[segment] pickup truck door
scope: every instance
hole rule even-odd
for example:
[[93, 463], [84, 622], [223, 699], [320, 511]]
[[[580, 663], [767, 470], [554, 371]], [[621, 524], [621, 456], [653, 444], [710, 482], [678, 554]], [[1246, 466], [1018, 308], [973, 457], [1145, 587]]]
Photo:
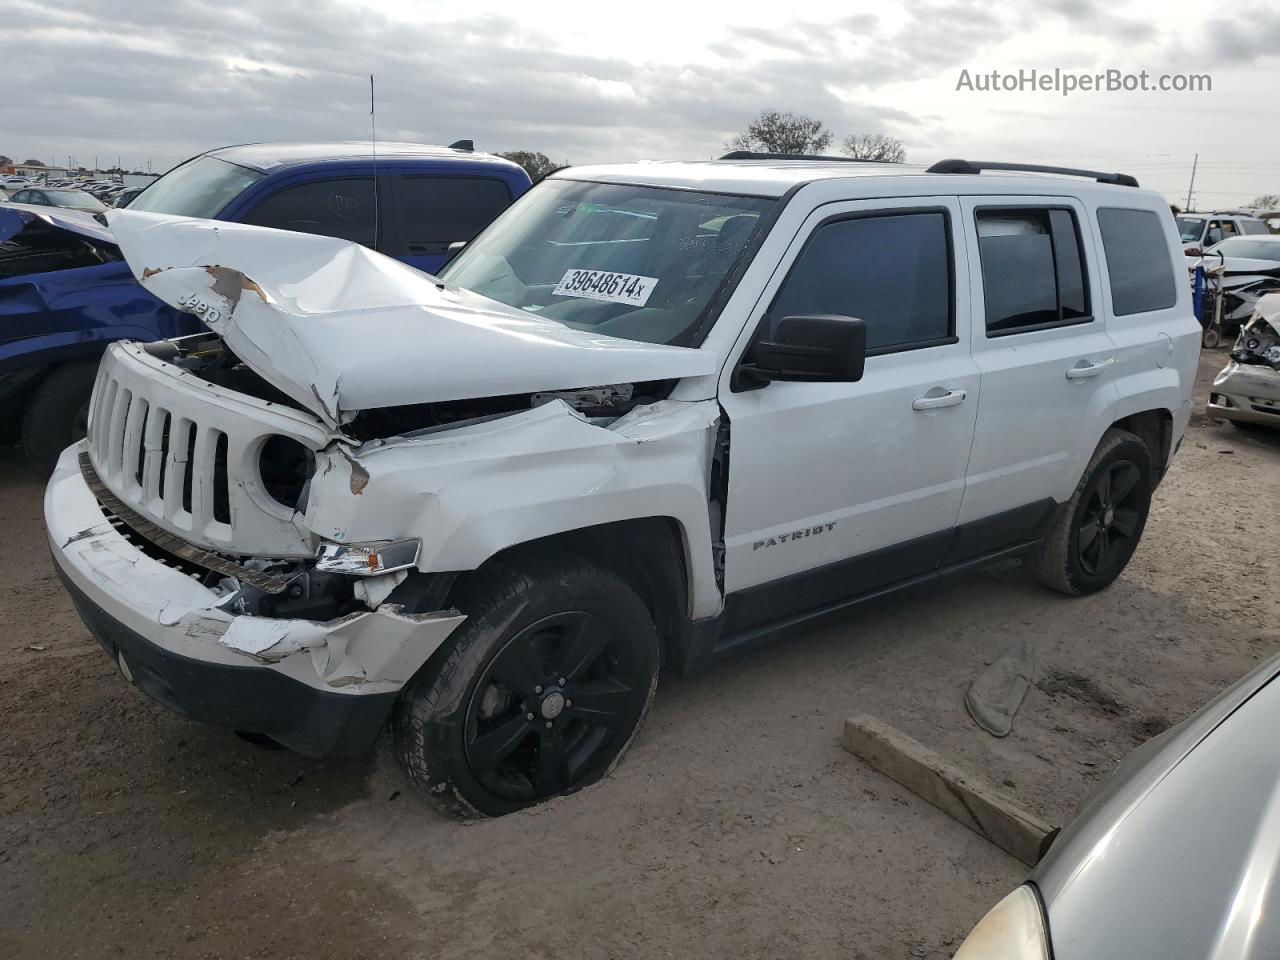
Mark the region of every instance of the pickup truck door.
[[498, 178], [424, 172], [402, 174], [396, 178], [396, 208], [402, 235], [394, 256], [406, 263], [433, 275], [449, 260], [448, 251], [451, 244], [470, 241], [512, 202], [510, 187]]
[[1052, 505], [1070, 498], [1103, 431], [1115, 401], [1115, 349], [1103, 322], [1098, 254], [1086, 208], [1073, 198], [993, 196], [962, 198], [963, 226], [972, 254], [968, 267], [972, 294], [972, 353], [982, 374], [982, 398], [960, 519], [962, 526], [1005, 514], [1004, 534], [1008, 541], [1037, 537]]
[[[725, 518], [725, 584], [729, 630], [777, 620], [934, 570], [948, 545], [959, 511], [978, 404], [979, 375], [969, 351], [970, 300], [958, 201], [948, 196], [823, 204], [808, 217], [765, 289], [722, 375], [719, 397], [729, 423], [728, 491]], [[868, 326], [868, 355], [862, 380], [852, 383], [773, 382], [761, 388], [733, 391], [732, 371], [757, 332], [785, 316], [817, 313], [861, 317]]]

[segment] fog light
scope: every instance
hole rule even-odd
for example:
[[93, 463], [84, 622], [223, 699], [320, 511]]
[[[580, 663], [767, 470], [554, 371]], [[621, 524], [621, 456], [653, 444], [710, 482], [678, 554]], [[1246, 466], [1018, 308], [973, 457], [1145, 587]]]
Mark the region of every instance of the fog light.
[[381, 541], [351, 544], [324, 543], [317, 554], [316, 570], [360, 576], [376, 576], [412, 567], [416, 563], [421, 542], [417, 539], [394, 541]]

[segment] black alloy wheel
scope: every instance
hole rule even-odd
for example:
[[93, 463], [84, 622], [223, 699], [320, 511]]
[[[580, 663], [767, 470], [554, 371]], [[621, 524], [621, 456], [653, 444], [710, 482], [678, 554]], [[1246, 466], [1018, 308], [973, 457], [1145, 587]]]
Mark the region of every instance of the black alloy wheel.
[[1144, 531], [1155, 482], [1154, 460], [1144, 439], [1129, 431], [1114, 427], [1106, 432], [1090, 459], [1071, 497], [1057, 507], [1041, 542], [1031, 549], [1026, 559], [1033, 574], [1047, 587], [1069, 595], [1085, 595], [1105, 588], [1119, 576], [1134, 553]]
[[1117, 563], [1124, 565], [1132, 551], [1132, 546], [1121, 541], [1131, 541], [1139, 530], [1143, 512], [1141, 483], [1142, 475], [1137, 465], [1129, 459], [1112, 461], [1098, 474], [1089, 491], [1077, 531], [1077, 551], [1081, 568], [1090, 576], [1104, 576], [1111, 572], [1110, 567]]
[[492, 561], [461, 585], [450, 601], [467, 617], [404, 689], [391, 718], [392, 743], [403, 770], [428, 801], [456, 817], [497, 816], [577, 790], [608, 775], [640, 730], [657, 687], [661, 657], [661, 639], [648, 606], [631, 584], [615, 572], [569, 552], [548, 546]]
[[611, 762], [610, 743], [627, 734], [647, 700], [651, 680], [646, 663], [635, 648], [621, 643], [609, 622], [599, 615], [580, 609], [546, 616], [515, 634], [491, 661], [472, 693], [466, 716], [465, 753], [472, 772], [487, 789], [499, 797], [520, 802], [536, 801], [556, 795]]

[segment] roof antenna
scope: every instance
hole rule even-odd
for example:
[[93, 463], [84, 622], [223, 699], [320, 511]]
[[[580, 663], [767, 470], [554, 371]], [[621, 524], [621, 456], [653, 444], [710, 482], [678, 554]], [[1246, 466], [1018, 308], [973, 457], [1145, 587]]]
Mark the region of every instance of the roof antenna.
[[373, 170], [374, 239], [373, 248], [377, 249], [380, 240], [379, 231], [379, 206], [378, 202], [379, 186], [377, 167], [376, 136], [376, 121], [374, 87], [374, 75], [370, 74], [370, 113], [371, 147]]

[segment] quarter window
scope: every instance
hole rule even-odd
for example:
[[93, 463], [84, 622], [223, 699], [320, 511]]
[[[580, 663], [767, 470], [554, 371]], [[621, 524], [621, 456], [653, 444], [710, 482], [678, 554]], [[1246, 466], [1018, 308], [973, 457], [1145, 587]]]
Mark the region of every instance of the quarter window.
[[339, 238], [371, 246], [375, 245], [376, 221], [373, 179], [369, 178], [343, 178], [313, 181], [280, 190], [257, 204], [242, 220], [248, 224]]
[[948, 217], [943, 211], [912, 212], [850, 218], [826, 223], [815, 230], [792, 267], [768, 313], [770, 331], [786, 316], [833, 314], [862, 319], [866, 326], [868, 350], [889, 351], [937, 344], [954, 336], [953, 288]]
[[1074, 212], [1066, 209], [1034, 208], [992, 208], [978, 211], [976, 217], [985, 301], [985, 323], [988, 336], [999, 336], [1092, 320], [1089, 295]]
[[1171, 308], [1176, 304], [1176, 281], [1161, 219], [1155, 212], [1120, 208], [1099, 208], [1097, 216], [1110, 279], [1112, 312], [1119, 316]]

